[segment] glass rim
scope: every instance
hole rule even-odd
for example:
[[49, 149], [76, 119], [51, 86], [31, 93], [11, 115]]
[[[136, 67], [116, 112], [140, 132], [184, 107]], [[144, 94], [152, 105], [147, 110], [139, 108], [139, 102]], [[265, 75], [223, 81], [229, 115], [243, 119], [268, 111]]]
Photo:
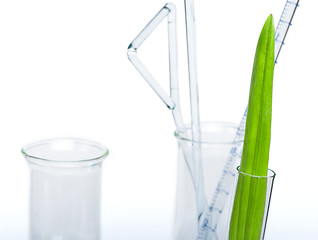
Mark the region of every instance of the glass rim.
[[[86, 164], [92, 163], [92, 164], [101, 162], [101, 161], [109, 155], [109, 151], [108, 148], [97, 142], [85, 139], [72, 137], [61, 137], [59, 138], [53, 138], [36, 141], [32, 143], [28, 144], [21, 148], [21, 152], [26, 159], [31, 162], [36, 163], [50, 163], [54, 164], [54, 163], [62, 165], [75, 164], [88, 163]], [[70, 141], [77, 144], [83, 144], [100, 150], [102, 154], [99, 154], [93, 157], [87, 158], [81, 158], [74, 160], [59, 160], [47, 157], [37, 156], [37, 154], [33, 154], [29, 153], [30, 149], [45, 145], [51, 144], [59, 141]]]
[[[182, 128], [178, 128], [174, 131], [174, 135], [177, 140], [179, 140], [192, 143], [205, 144], [217, 144], [221, 145], [228, 144], [236, 145], [244, 142], [242, 141], [244, 140], [234, 140], [236, 139], [225, 141], [197, 141], [192, 139], [192, 137], [185, 137], [181, 135], [184, 134], [184, 133], [191, 130], [191, 125], [189, 124]], [[240, 125], [235, 123], [223, 121], [207, 121], [205, 122], [201, 122], [201, 126], [213, 125], [214, 127], [220, 126], [235, 130], [237, 131]]]
[[268, 179], [275, 178], [276, 174], [274, 170], [273, 172], [273, 170], [268, 168], [267, 171], [267, 176], [261, 176], [247, 173], [240, 171], [240, 166], [237, 166], [236, 169], [239, 174], [243, 174], [242, 175], [251, 177], [255, 178], [264, 179]]

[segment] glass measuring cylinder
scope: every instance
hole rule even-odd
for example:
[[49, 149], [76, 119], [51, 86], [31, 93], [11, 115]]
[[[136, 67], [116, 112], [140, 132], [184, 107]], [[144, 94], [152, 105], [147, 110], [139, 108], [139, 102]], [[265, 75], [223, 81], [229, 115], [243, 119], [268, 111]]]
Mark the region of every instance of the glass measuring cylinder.
[[22, 153], [29, 163], [31, 176], [30, 201], [30, 239], [35, 240], [45, 239], [56, 240], [80, 239], [91, 240], [96, 240], [100, 239], [101, 231], [100, 225], [101, 211], [101, 171], [102, 163], [108, 154], [108, 149], [97, 143], [81, 139], [67, 138], [53, 139], [36, 142], [22, 148]]

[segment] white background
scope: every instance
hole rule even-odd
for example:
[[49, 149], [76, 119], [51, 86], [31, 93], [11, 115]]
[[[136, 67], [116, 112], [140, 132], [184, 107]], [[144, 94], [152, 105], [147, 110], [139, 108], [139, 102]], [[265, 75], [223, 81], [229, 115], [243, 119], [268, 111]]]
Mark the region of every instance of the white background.
[[[110, 154], [103, 166], [103, 239], [169, 239], [172, 227], [175, 189], [177, 146], [173, 134], [175, 127], [169, 111], [128, 61], [126, 55], [128, 45], [145, 25], [166, 2], [161, 0], [75, 1], [70, 0], [42, 1], [1, 0], [0, 5], [0, 224], [0, 239], [13, 240], [27, 239], [28, 227], [28, 201], [29, 177], [28, 166], [19, 151], [23, 145], [41, 139], [64, 136], [82, 137], [101, 142], [110, 149]], [[275, 71], [273, 106], [272, 139], [270, 161], [270, 166], [277, 174], [271, 205], [266, 239], [317, 239], [318, 235], [317, 144], [318, 128], [317, 95], [317, 15], [318, 3], [314, 1], [301, 1]], [[268, 14], [273, 13], [276, 24], [285, 4], [285, 0], [259, 1], [246, 1], [236, 4], [226, 1], [227, 6], [211, 8], [211, 15], [215, 20], [204, 29], [215, 36], [215, 43], [198, 47], [216, 51], [203, 64], [211, 62], [211, 80], [199, 77], [201, 120], [222, 120], [239, 122], [247, 103], [250, 77], [256, 43], [261, 27]], [[163, 86], [168, 87], [168, 71], [166, 23], [162, 23], [140, 50], [140, 55]], [[180, 86], [187, 86], [187, 71], [183, 45], [185, 40], [184, 30], [183, 1], [175, 0], [178, 10], [178, 22], [180, 49]], [[187, 108], [187, 91], [182, 89], [185, 120], [189, 120]], [[228, 49], [238, 40], [248, 43], [248, 47], [235, 47], [237, 52]], [[247, 16], [246, 24], [238, 25], [238, 12], [242, 19]], [[241, 74], [234, 66], [247, 67]], [[235, 78], [226, 78], [231, 73]]]

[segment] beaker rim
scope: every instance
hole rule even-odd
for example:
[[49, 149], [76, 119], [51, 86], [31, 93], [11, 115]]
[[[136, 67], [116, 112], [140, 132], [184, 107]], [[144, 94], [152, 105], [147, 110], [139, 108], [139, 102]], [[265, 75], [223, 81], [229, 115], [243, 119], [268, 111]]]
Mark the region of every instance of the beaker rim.
[[54, 138], [37, 141], [22, 147], [21, 152], [24, 156], [29, 162], [41, 165], [49, 164], [50, 165], [70, 167], [77, 166], [86, 166], [98, 164], [102, 162], [109, 154], [109, 149], [97, 142], [80, 138], [68, 137], [63, 137], [59, 138]]
[[[174, 133], [174, 136], [178, 139], [176, 140], [183, 141], [192, 143], [205, 144], [215, 144], [213, 145], [220, 144], [220, 145], [227, 144], [241, 144], [243, 141], [243, 139], [235, 139], [235, 136], [239, 128], [239, 125], [235, 123], [230, 122], [218, 121], [208, 121], [200, 123], [201, 129], [201, 137], [202, 137], [200, 141], [193, 140], [191, 135], [191, 125], [189, 124], [187, 125], [183, 128], [177, 128]], [[210, 132], [217, 132], [222, 133], [222, 136], [211, 139], [205, 136], [205, 133], [209, 133]], [[228, 136], [225, 136], [224, 133], [227, 133]]]
[[251, 174], [244, 172], [240, 170], [240, 166], [239, 167], [238, 165], [236, 169], [239, 174], [247, 176], [254, 178], [262, 179], [265, 178], [263, 179], [268, 179], [275, 178], [276, 174], [274, 170], [273, 172], [273, 170], [268, 168], [267, 171], [267, 175], [265, 176], [261, 176], [253, 174]]

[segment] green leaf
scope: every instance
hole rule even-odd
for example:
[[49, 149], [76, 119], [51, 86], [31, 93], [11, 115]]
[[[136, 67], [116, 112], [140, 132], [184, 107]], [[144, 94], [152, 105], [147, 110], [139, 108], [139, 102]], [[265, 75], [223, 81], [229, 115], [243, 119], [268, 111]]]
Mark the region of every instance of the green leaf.
[[266, 179], [253, 177], [250, 175], [259, 176], [267, 176], [271, 131], [272, 95], [272, 91], [274, 64], [274, 54], [275, 32], [272, 14], [267, 19], [264, 25], [259, 38], [256, 50], [251, 81], [245, 134], [243, 152], [240, 167], [240, 171], [247, 174], [240, 174], [238, 180], [231, 219], [229, 238], [235, 240], [260, 239], [262, 227], [266, 197], [266, 188], [267, 184]]

